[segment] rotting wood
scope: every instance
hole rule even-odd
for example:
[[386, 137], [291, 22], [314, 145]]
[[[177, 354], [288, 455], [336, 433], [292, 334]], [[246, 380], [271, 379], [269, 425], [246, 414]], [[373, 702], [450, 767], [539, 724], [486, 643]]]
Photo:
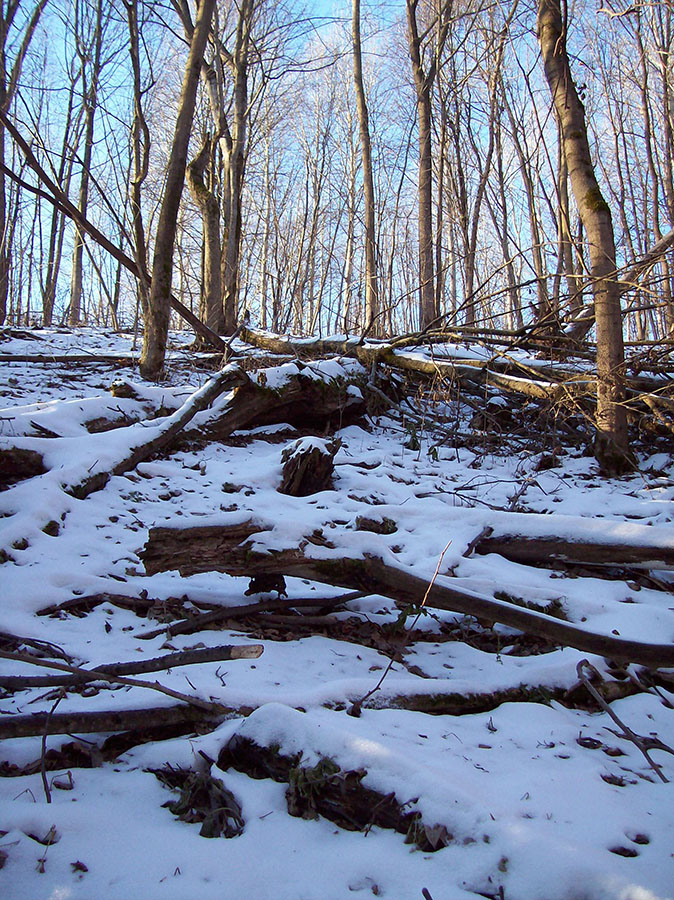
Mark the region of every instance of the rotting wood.
[[[466, 340], [466, 336], [456, 329], [446, 332], [410, 335], [388, 342], [364, 342], [355, 338], [331, 340], [307, 339], [275, 335], [244, 327], [241, 338], [256, 347], [284, 354], [295, 354], [296, 358], [315, 359], [331, 354], [355, 358], [366, 367], [383, 364], [403, 372], [460, 383], [467, 389], [490, 387], [538, 401], [567, 404], [574, 408], [578, 403], [587, 404], [589, 410], [593, 408], [596, 398], [596, 372], [549, 364], [531, 365], [508, 355], [507, 350], [483, 359], [459, 355], [448, 357], [440, 352], [427, 357], [410, 351], [415, 348], [424, 349], [426, 345]], [[651, 405], [643, 399], [652, 395], [657, 401], [663, 382], [640, 375], [625, 379], [626, 388], [636, 395], [632, 403], [644, 409]], [[489, 348], [489, 332], [478, 343]]]
[[296, 441], [283, 450], [281, 459], [283, 464], [281, 484], [278, 489], [280, 493], [298, 497], [306, 496], [326, 490], [331, 490], [333, 486], [334, 458], [341, 445], [341, 440], [328, 441], [309, 438]]
[[43, 735], [121, 732], [186, 723], [203, 724], [213, 728], [228, 715], [235, 714], [237, 710], [222, 707], [218, 713], [209, 712], [184, 704], [177, 705], [123, 710], [107, 710], [88, 712], [56, 713], [50, 716], [47, 712], [35, 713], [30, 715], [0, 716], [0, 740]]
[[[230, 404], [216, 417], [201, 429], [199, 433], [208, 440], [224, 440], [240, 428], [285, 423], [302, 427], [329, 428], [331, 423], [340, 427], [363, 415], [367, 409], [363, 393], [367, 391], [366, 370], [356, 367], [357, 371], [349, 373], [345, 370], [341, 377], [316, 377], [312, 370], [304, 371], [302, 364], [296, 364], [296, 371], [289, 371], [284, 381], [280, 385], [264, 370], [259, 371], [239, 387]], [[350, 389], [357, 388], [362, 392], [360, 397]]]
[[227, 645], [208, 648], [179, 651], [160, 657], [148, 659], [99, 665], [93, 673], [81, 668], [75, 674], [59, 676], [12, 676], [0, 675], [0, 687], [12, 690], [20, 690], [36, 687], [77, 687], [100, 679], [100, 673], [119, 676], [133, 675], [166, 670], [175, 667], [219, 661], [239, 659], [258, 659], [263, 651], [263, 646], [259, 644], [252, 645]]
[[[209, 571], [223, 571], [231, 575], [246, 576], [269, 573], [279, 573], [307, 578], [335, 586], [377, 593], [407, 604], [420, 605], [427, 591], [429, 582], [403, 567], [389, 564], [374, 556], [355, 558], [341, 556], [338, 549], [327, 542], [322, 533], [307, 537], [297, 548], [263, 553], [248, 538], [257, 533], [270, 530], [271, 526], [259, 520], [250, 520], [233, 526], [199, 526], [188, 528], [152, 528], [141, 557], [149, 574], [176, 568], [183, 576]], [[637, 662], [652, 667], [674, 667], [674, 645], [646, 643], [593, 632], [541, 613], [515, 606], [511, 603], [453, 587], [449, 579], [441, 578], [432, 587], [424, 606], [458, 612], [496, 622], [545, 638], [551, 642], [623, 661]], [[310, 555], [312, 543], [334, 550], [330, 556], [314, 559]]]
[[500, 533], [482, 536], [473, 549], [479, 554], [496, 553], [512, 561], [527, 564], [548, 565], [550, 560], [558, 560], [567, 563], [623, 567], [656, 568], [668, 568], [674, 566], [674, 539], [670, 546], [629, 544], [606, 541], [575, 541], [550, 534], [533, 537], [517, 534]]

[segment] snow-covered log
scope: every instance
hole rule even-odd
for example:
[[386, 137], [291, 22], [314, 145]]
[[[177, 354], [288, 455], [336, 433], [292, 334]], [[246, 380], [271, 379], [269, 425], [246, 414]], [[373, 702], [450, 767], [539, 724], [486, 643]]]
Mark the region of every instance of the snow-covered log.
[[308, 535], [296, 548], [263, 552], [255, 546], [255, 535], [271, 530], [271, 524], [252, 519], [232, 526], [198, 526], [185, 528], [159, 527], [152, 529], [141, 557], [149, 574], [167, 570], [177, 570], [184, 576], [210, 571], [220, 571], [237, 576], [252, 576], [271, 573], [297, 576], [340, 587], [380, 594], [402, 603], [454, 611], [499, 623], [545, 638], [551, 642], [623, 661], [658, 667], [674, 667], [674, 645], [646, 643], [594, 632], [547, 615], [471, 591], [454, 587], [450, 579], [440, 576], [429, 586], [432, 577], [421, 577], [402, 565], [393, 565], [373, 555], [356, 558], [343, 554], [319, 532]]

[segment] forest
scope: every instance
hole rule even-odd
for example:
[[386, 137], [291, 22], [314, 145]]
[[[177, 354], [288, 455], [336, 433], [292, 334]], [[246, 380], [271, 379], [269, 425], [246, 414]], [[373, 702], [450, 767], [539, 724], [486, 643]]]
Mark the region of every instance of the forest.
[[405, 900], [673, 900], [674, 738], [674, 9], [670, 0], [332, 0], [2, 0], [0, 27], [0, 894], [18, 900], [186, 899], [343, 900], [355, 894]]

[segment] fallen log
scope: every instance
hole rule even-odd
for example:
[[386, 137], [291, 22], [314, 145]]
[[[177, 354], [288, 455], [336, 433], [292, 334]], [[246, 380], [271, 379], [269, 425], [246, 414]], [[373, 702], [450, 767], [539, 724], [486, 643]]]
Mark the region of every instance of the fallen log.
[[239, 429], [279, 423], [287, 423], [303, 428], [328, 429], [333, 419], [341, 425], [364, 414], [366, 407], [364, 394], [367, 390], [366, 371], [353, 362], [347, 368], [335, 362], [336, 374], [325, 373], [300, 363], [293, 363], [266, 370], [261, 370], [250, 377], [239, 387], [230, 404], [216, 417], [199, 431], [210, 440], [223, 440]]
[[179, 705], [125, 710], [109, 710], [90, 712], [56, 713], [52, 714], [45, 712], [28, 715], [4, 716], [0, 718], [0, 740], [43, 735], [124, 732], [187, 723], [202, 724], [214, 727], [228, 715], [237, 711], [223, 708], [217, 714], [184, 704]]
[[59, 355], [51, 354], [0, 354], [0, 363], [24, 363], [66, 365], [90, 365], [94, 366], [109, 365], [116, 367], [132, 367], [138, 364], [138, 357], [110, 354], [63, 354]]
[[259, 644], [238, 646], [227, 645], [209, 648], [180, 651], [156, 658], [100, 665], [92, 672], [82, 669], [70, 675], [26, 676], [12, 676], [0, 675], [0, 687], [13, 690], [22, 690], [34, 687], [77, 687], [100, 679], [100, 674], [123, 676], [149, 673], [187, 665], [237, 659], [258, 659], [263, 651], [263, 646]]
[[[141, 557], [148, 574], [177, 569], [183, 576], [210, 571], [221, 571], [238, 577], [280, 573], [306, 578], [331, 585], [383, 595], [401, 603], [448, 610], [486, 619], [542, 637], [554, 643], [605, 656], [620, 661], [640, 663], [650, 667], [674, 667], [674, 645], [645, 643], [593, 632], [544, 614], [452, 586], [449, 578], [438, 577], [429, 589], [430, 578], [422, 578], [400, 565], [389, 563], [377, 556], [345, 557], [319, 533], [306, 537], [297, 548], [262, 553], [250, 538], [259, 533], [271, 530], [271, 526], [259, 520], [249, 520], [232, 526], [199, 526], [184, 528], [157, 527], [151, 530]], [[312, 544], [321, 547], [321, 558], [311, 557]]]
[[651, 568], [674, 567], [674, 540], [670, 546], [629, 544], [606, 541], [574, 541], [551, 534], [539, 536], [526, 536], [519, 534], [502, 534], [484, 536], [475, 544], [474, 549], [478, 554], [496, 553], [514, 562], [545, 566], [551, 560], [558, 560], [567, 563], [605, 566]]

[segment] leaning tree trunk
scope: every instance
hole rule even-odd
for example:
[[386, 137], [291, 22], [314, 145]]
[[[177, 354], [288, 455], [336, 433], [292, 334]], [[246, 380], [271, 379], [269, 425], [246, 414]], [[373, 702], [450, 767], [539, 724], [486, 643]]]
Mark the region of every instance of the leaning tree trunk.
[[216, 0], [202, 0], [199, 7], [182, 87], [179, 109], [169, 161], [165, 187], [156, 234], [150, 297], [145, 321], [143, 345], [140, 361], [140, 371], [143, 378], [158, 379], [163, 369], [169, 328], [173, 260], [178, 211], [184, 183], [188, 149], [202, 61]]
[[538, 34], [545, 71], [559, 123], [573, 191], [589, 244], [592, 284], [596, 313], [598, 386], [595, 455], [604, 471], [611, 473], [623, 472], [634, 467], [629, 448], [626, 411], [623, 405], [624, 391], [622, 382], [624, 355], [619, 285], [616, 279], [615, 244], [611, 213], [598, 184], [591, 158], [584, 110], [573, 81], [566, 44], [566, 30], [562, 20], [560, 0], [538, 0]]

